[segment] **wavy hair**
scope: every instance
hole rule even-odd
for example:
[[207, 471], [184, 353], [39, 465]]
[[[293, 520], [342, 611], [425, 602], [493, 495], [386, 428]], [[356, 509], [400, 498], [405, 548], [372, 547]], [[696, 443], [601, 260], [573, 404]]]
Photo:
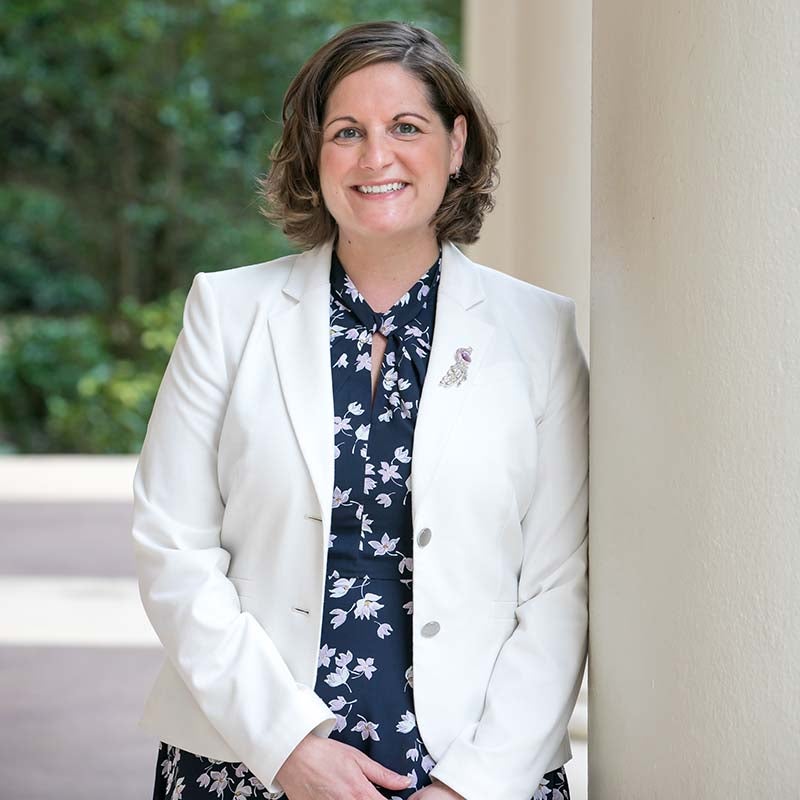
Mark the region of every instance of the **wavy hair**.
[[323, 202], [318, 171], [325, 103], [338, 82], [348, 75], [366, 66], [383, 62], [396, 62], [424, 84], [430, 104], [450, 133], [457, 115], [464, 114], [467, 124], [467, 137], [459, 177], [450, 179], [442, 201], [431, 222], [439, 239], [466, 245], [477, 241], [485, 214], [494, 208], [493, 193], [499, 182], [497, 163], [500, 157], [496, 131], [476, 93], [468, 83], [461, 69], [439, 39], [426, 29], [395, 21], [380, 21], [355, 24], [343, 29], [314, 53], [291, 81], [284, 97], [282, 111], [283, 132], [270, 153], [270, 169], [267, 175], [257, 178], [257, 194], [263, 201], [259, 209], [266, 218], [279, 226], [288, 239], [302, 248], [311, 248], [333, 237], [338, 226]]

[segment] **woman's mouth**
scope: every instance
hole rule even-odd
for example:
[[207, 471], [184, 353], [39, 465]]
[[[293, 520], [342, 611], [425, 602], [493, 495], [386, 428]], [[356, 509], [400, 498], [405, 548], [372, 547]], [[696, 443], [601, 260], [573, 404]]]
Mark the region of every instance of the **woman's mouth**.
[[367, 198], [377, 198], [394, 196], [400, 193], [408, 184], [401, 182], [386, 182], [388, 183], [373, 185], [358, 185], [351, 187], [361, 196]]

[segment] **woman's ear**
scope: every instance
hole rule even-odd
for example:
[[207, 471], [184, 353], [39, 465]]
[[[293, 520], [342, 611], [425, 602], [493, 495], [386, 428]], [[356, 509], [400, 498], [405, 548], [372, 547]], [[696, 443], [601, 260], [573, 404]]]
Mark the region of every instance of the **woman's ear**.
[[467, 135], [467, 124], [465, 116], [462, 114], [456, 117], [453, 124], [453, 128], [450, 133], [451, 147], [451, 156], [449, 172], [453, 173], [463, 164], [463, 156]]

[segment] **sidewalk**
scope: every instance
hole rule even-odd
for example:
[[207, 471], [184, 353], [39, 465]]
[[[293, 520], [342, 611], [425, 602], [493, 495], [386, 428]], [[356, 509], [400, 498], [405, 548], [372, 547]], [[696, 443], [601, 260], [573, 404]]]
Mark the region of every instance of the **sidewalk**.
[[141, 606], [135, 574], [130, 529], [135, 457], [53, 456], [0, 456], [0, 536], [4, 545], [0, 573], [0, 606], [8, 612], [0, 618], [0, 702], [4, 710], [4, 724], [0, 729], [0, 795], [45, 800], [58, 796], [78, 796], [85, 800], [139, 800], [152, 794], [158, 742], [141, 732], [136, 725], [148, 690], [162, 661], [162, 648]]
[[137, 460], [136, 455], [0, 455], [0, 502], [37, 502], [69, 501], [88, 502], [109, 501], [132, 502], [132, 483]]

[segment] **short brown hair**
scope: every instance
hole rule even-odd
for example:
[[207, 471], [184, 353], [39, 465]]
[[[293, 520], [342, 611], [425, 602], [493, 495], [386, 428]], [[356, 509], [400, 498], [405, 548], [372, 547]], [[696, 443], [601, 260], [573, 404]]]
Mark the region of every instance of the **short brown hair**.
[[429, 101], [448, 131], [452, 131], [455, 118], [462, 113], [467, 121], [467, 137], [459, 178], [450, 180], [441, 204], [432, 220], [438, 238], [464, 244], [477, 242], [485, 213], [494, 207], [493, 193], [499, 181], [497, 165], [500, 155], [496, 132], [477, 95], [442, 42], [428, 30], [398, 21], [379, 21], [356, 24], [343, 29], [311, 56], [291, 82], [284, 97], [282, 112], [283, 133], [270, 152], [271, 169], [266, 176], [257, 178], [258, 194], [265, 202], [260, 208], [262, 214], [280, 227], [289, 240], [303, 247], [313, 247], [333, 237], [338, 225], [323, 203], [318, 172], [321, 132], [325, 103], [338, 82], [348, 75], [368, 65], [383, 62], [397, 62], [425, 85]]

